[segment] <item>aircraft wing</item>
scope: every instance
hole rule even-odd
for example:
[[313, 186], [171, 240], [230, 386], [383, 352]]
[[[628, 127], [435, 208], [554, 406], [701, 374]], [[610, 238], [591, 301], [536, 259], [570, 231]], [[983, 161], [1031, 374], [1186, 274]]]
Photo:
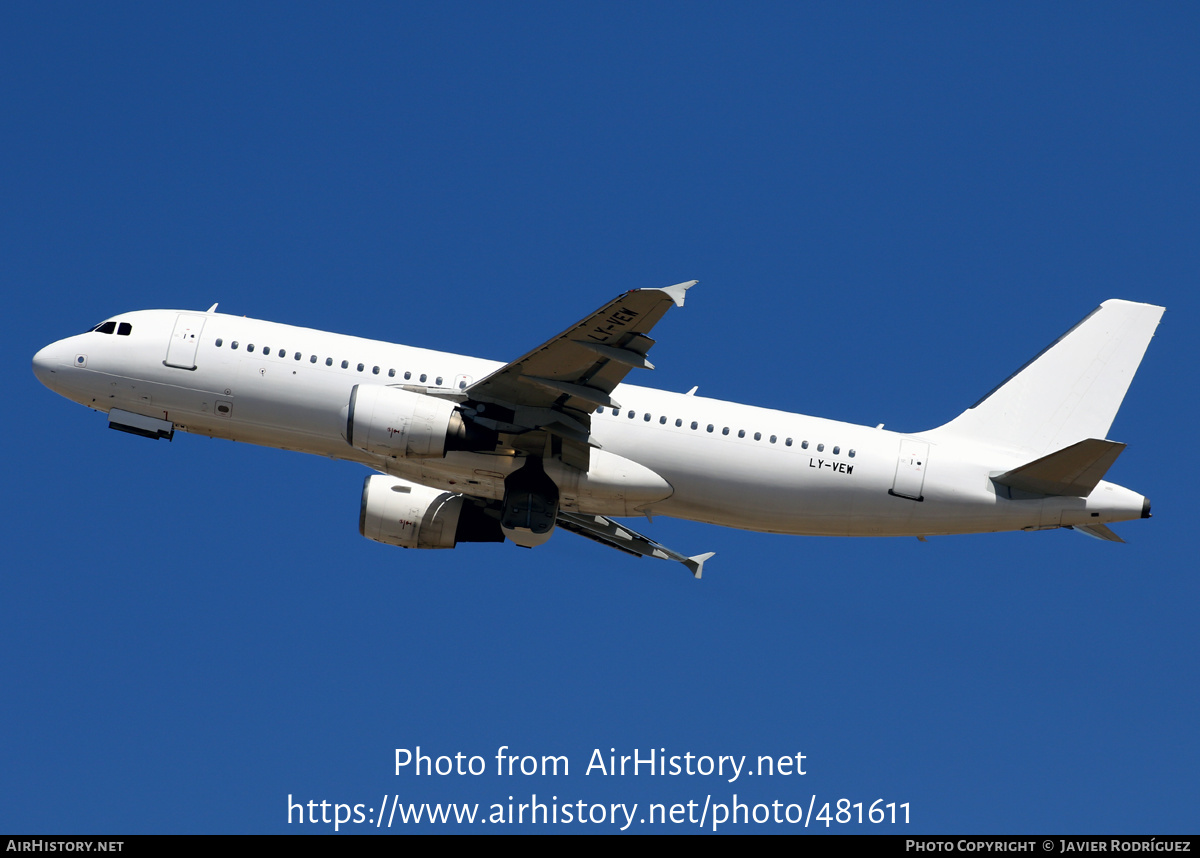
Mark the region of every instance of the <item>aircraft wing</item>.
[[599, 406], [620, 407], [610, 395], [632, 368], [653, 368], [645, 356], [654, 342], [647, 334], [671, 306], [682, 306], [686, 292], [697, 280], [666, 287], [627, 291], [554, 338], [468, 387], [464, 392], [469, 401], [484, 404], [476, 410], [475, 420], [508, 436], [515, 450], [538, 455], [558, 455], [567, 463], [586, 470], [589, 462], [590, 416]]
[[682, 563], [696, 579], [701, 578], [704, 563], [715, 554], [709, 553], [688, 557], [678, 553], [604, 516], [575, 514], [559, 511], [556, 524], [564, 529], [635, 556], [648, 556], [671, 560]]

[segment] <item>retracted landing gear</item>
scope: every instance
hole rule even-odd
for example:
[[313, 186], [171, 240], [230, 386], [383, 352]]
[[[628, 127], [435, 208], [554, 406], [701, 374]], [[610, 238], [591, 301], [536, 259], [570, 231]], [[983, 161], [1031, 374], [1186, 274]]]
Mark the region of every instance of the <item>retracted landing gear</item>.
[[505, 480], [505, 490], [501, 519], [501, 528], [505, 536], [518, 545], [531, 548], [546, 542], [553, 533], [559, 508], [559, 491], [557, 486], [545, 472], [540, 458], [529, 457], [524, 466], [510, 474]]

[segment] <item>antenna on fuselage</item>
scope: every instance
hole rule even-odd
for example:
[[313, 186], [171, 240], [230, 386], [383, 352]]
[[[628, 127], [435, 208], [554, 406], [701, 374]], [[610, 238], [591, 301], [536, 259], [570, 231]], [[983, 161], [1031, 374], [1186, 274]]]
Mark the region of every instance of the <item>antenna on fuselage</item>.
[[218, 306], [218, 303], [214, 303], [206, 312], [206, 313], [211, 314], [215, 312]]

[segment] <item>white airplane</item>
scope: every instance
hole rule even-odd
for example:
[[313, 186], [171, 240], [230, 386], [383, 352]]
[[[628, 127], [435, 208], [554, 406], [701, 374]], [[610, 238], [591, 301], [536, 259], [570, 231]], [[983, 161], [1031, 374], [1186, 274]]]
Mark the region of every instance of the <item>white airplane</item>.
[[729, 402], [621, 384], [631, 368], [649, 369], [650, 331], [671, 306], [681, 306], [692, 283], [626, 292], [562, 333], [509, 364], [250, 319], [208, 311], [153, 310], [124, 313], [37, 352], [33, 372], [50, 390], [108, 415], [109, 427], [152, 438], [172, 438], [175, 430], [357, 461], [379, 473], [366, 478], [361, 497], [360, 532], [372, 540], [409, 548], [453, 548], [458, 542], [510, 540], [528, 548], [545, 542], [558, 527], [629, 553], [679, 561], [698, 578], [709, 555], [684, 556], [618, 522], [615, 518], [662, 515], [751, 530], [806, 535], [915, 536], [1069, 527], [1105, 540], [1122, 541], [1107, 524], [1150, 516], [1147, 498], [1101, 479], [1126, 445], [1104, 439], [1164, 311], [1161, 306], [1109, 300], [954, 420], [933, 430], [906, 434]]

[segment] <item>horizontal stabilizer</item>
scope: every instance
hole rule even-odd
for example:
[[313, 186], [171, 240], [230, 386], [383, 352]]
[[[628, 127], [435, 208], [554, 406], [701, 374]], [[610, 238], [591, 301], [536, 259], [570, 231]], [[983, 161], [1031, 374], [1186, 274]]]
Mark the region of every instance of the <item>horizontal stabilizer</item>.
[[1100, 439], [1087, 439], [992, 478], [996, 483], [1027, 492], [1046, 495], [1087, 497], [1125, 448], [1126, 444]]
[[1108, 527], [1102, 524], [1093, 524], [1089, 525], [1078, 525], [1070, 526], [1068, 528], [1100, 540], [1121, 543], [1126, 543], [1124, 540]]

